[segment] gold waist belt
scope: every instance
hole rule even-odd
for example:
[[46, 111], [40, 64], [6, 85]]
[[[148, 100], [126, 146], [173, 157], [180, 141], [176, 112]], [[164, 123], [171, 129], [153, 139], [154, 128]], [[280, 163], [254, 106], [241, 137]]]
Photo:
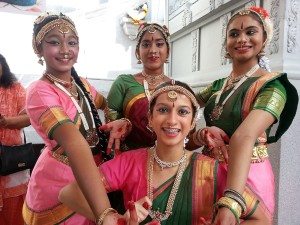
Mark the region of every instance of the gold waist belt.
[[[251, 159], [251, 163], [258, 163], [263, 162], [267, 157], [268, 159], [268, 155], [267, 146], [265, 145], [260, 145], [262, 146], [257, 146], [253, 148], [252, 156]], [[207, 156], [213, 157], [212, 153], [213, 152], [206, 147], [205, 147], [202, 152], [205, 155], [209, 155]], [[224, 161], [223, 155], [220, 155], [218, 158], [219, 161], [222, 162]]]
[[67, 207], [65, 205], [61, 204], [51, 209], [40, 212], [35, 212], [30, 209], [24, 201], [22, 212], [24, 221], [26, 225], [49, 225], [58, 224], [65, 220], [74, 214], [74, 212]]

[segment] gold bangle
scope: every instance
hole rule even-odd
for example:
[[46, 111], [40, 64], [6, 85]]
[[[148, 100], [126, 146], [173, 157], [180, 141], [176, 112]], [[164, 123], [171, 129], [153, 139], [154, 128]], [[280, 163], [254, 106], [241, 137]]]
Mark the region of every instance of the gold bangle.
[[194, 138], [194, 143], [200, 146], [206, 145], [205, 144], [204, 140], [202, 140], [202, 132], [206, 130], [207, 128], [205, 127], [201, 129], [200, 129], [196, 132], [194, 137], [193, 140]]
[[107, 208], [96, 218], [95, 223], [98, 225], [102, 225], [105, 217], [110, 213], [117, 213], [117, 211], [115, 209], [111, 208]]
[[233, 199], [232, 199], [228, 197], [222, 197], [217, 201], [216, 205], [217, 209], [222, 207], [226, 207], [226, 208], [230, 209], [230, 210], [234, 215], [239, 225], [241, 215], [242, 213], [242, 208], [238, 202]]

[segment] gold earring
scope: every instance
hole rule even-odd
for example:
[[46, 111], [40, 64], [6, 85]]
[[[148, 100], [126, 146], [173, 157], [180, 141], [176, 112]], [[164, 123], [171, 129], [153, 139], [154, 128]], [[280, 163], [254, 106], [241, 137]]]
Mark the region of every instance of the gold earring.
[[227, 59], [232, 59], [232, 58], [229, 53], [229, 52], [226, 51], [225, 55], [223, 56]]
[[266, 55], [266, 53], [264, 49], [264, 48], [258, 53], [258, 57], [261, 57]]

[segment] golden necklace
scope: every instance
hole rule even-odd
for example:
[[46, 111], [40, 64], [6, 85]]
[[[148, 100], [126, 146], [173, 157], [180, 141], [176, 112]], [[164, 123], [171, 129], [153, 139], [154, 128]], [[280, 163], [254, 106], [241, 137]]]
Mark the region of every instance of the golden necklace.
[[[167, 206], [165, 212], [163, 213], [158, 210], [154, 210], [153, 208], [149, 209], [149, 215], [152, 219], [160, 222], [169, 218], [169, 217], [172, 213], [172, 210], [174, 203], [184, 171], [187, 163], [187, 157], [183, 157], [185, 158], [179, 163], [179, 167], [176, 176], [167, 202]], [[148, 176], [147, 174], [148, 179], [147, 194], [151, 201], [153, 202], [153, 176], [154, 156], [154, 152], [156, 148], [155, 146], [150, 149], [151, 150], [150, 157], [148, 167]]]
[[164, 79], [164, 73], [163, 73], [159, 75], [154, 75], [146, 74], [145, 71], [142, 71], [142, 76], [144, 77], [144, 81], [145, 80], [152, 86], [156, 86], [158, 82]]

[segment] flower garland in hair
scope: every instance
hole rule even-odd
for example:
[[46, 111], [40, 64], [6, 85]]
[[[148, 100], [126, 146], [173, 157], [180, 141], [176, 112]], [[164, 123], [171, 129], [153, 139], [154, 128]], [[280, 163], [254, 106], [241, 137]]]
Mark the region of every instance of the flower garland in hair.
[[250, 7], [250, 10], [257, 12], [259, 14], [265, 19], [268, 17], [269, 17], [269, 13], [264, 8], [255, 6], [251, 6], [253, 7]]
[[[269, 44], [273, 36], [273, 23], [271, 22], [269, 14], [266, 9], [265, 9], [261, 7], [253, 6], [249, 8], [249, 10], [257, 14], [260, 18], [263, 24], [264, 29], [267, 35], [267, 38], [264, 44], [265, 47]], [[271, 70], [270, 66], [269, 65], [269, 60], [266, 56], [262, 55], [263, 56], [259, 56], [259, 66], [264, 69], [270, 72]]]

